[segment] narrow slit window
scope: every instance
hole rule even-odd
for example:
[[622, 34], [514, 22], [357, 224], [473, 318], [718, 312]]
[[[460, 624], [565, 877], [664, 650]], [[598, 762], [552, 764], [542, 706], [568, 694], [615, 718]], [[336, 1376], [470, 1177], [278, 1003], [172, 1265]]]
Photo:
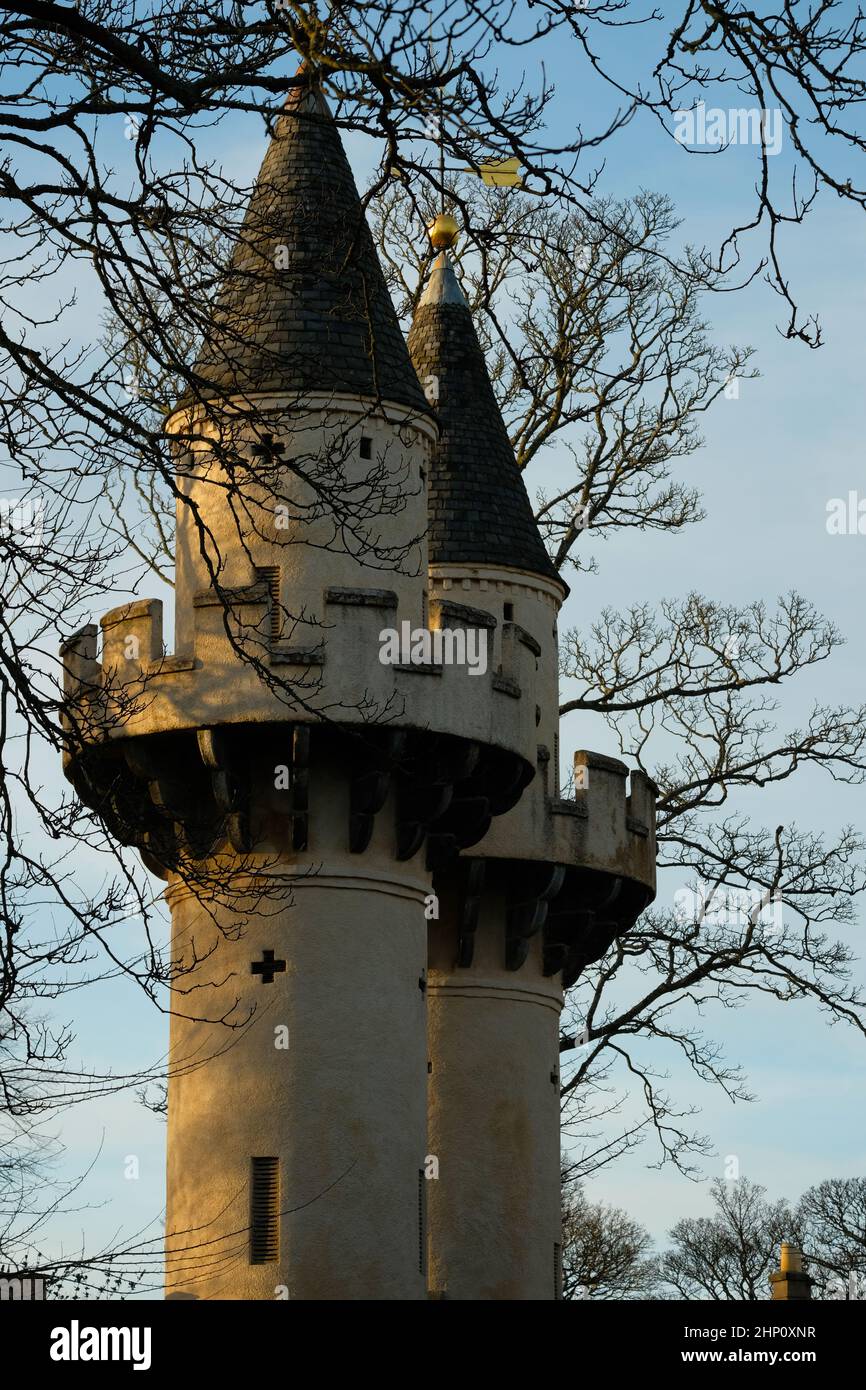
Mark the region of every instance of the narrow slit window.
[[282, 616], [280, 600], [280, 571], [278, 566], [256, 568], [256, 577], [258, 581], [267, 585], [270, 597], [269, 618], [269, 632], [271, 640], [276, 641], [280, 638]]
[[360, 440], [360, 455], [361, 459], [368, 460], [372, 458], [372, 438], [367, 436], [362, 436]]
[[514, 607], [513, 603], [507, 602], [504, 605], [504, 621], [513, 621], [514, 617]]
[[253, 1157], [251, 1161], [251, 1181], [250, 1264], [262, 1264], [278, 1262], [280, 1255], [280, 1163], [277, 1157]]
[[560, 1243], [554, 1243], [554, 1300], [562, 1300], [562, 1248]]

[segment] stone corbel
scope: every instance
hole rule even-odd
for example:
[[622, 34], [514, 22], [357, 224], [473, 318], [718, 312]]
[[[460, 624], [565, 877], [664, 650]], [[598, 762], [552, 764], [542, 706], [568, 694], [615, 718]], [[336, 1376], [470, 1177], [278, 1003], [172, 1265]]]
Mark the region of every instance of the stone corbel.
[[172, 833], [177, 846], [183, 843], [193, 859], [204, 859], [212, 848], [216, 834], [213, 815], [208, 815], [212, 808], [209, 799], [205, 803], [190, 780], [174, 773], [174, 763], [168, 751], [140, 738], [126, 744], [123, 751], [126, 765], [137, 779], [147, 783], [150, 801], [156, 813], [172, 826]]
[[443, 742], [408, 764], [401, 777], [397, 817], [397, 858], [402, 861], [411, 858], [421, 847], [429, 832], [428, 868], [439, 867], [455, 855], [459, 847], [449, 820], [455, 793], [455, 784], [471, 775], [480, 755], [479, 747], [472, 742], [450, 743]]
[[350, 852], [361, 853], [368, 847], [374, 828], [376, 815], [384, 806], [390, 786], [390, 775], [387, 770], [364, 769], [353, 772], [350, 789], [350, 827], [349, 832]]
[[237, 853], [247, 853], [251, 846], [246, 782], [231, 765], [228, 741], [222, 731], [211, 728], [204, 728], [197, 731], [198, 748], [203, 762], [209, 772], [215, 804], [223, 818], [225, 834], [229, 844]]
[[506, 922], [506, 968], [513, 971], [519, 969], [528, 958], [530, 939], [541, 930], [547, 919], [550, 903], [560, 891], [565, 880], [566, 866], [541, 862], [520, 864], [514, 885], [517, 895], [509, 903]]
[[462, 881], [459, 887], [458, 943], [456, 965], [464, 969], [471, 966], [474, 954], [475, 934], [477, 929], [481, 900], [486, 874], [486, 861], [482, 859], [461, 860], [458, 866], [462, 871]]
[[299, 724], [292, 728], [289, 769], [290, 787], [290, 815], [292, 826], [292, 849], [299, 853], [307, 848], [309, 835], [309, 792], [311, 731], [309, 725]]

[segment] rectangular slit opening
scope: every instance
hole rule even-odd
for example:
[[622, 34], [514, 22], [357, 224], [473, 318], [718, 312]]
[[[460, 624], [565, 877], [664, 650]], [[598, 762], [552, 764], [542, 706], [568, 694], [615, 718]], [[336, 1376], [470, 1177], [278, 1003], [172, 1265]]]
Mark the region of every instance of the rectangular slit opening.
[[279, 1159], [275, 1157], [252, 1157], [251, 1165], [250, 1264], [262, 1264], [278, 1262], [280, 1255], [280, 1168]]
[[256, 580], [267, 585], [270, 596], [269, 625], [269, 634], [272, 641], [279, 640], [282, 624], [282, 616], [280, 604], [280, 571], [278, 566], [256, 567]]

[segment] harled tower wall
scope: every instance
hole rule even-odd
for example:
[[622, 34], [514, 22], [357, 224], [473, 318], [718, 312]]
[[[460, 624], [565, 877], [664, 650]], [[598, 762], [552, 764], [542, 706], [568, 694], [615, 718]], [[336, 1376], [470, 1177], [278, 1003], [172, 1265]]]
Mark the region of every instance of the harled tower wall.
[[[196, 995], [172, 1021], [168, 1148], [167, 1293], [201, 1298], [411, 1300], [427, 1296], [420, 1186], [426, 1148], [426, 928], [423, 900], [431, 885], [421, 854], [399, 864], [393, 854], [392, 806], [386, 802], [364, 854], [352, 853], [348, 841], [351, 786], [337, 749], [315, 749], [309, 763], [309, 844], [304, 852], [292, 848], [292, 823], [275, 814], [285, 833], [268, 846], [258, 842], [254, 863], [231, 863], [233, 900], [215, 907], [180, 885], [169, 889], [175, 953], [208, 957], [194, 972]], [[254, 1161], [275, 1158], [278, 1188], [270, 1217], [276, 1248], [257, 1254]], [[250, 969], [268, 950], [282, 967], [267, 983]], [[255, 801], [273, 800], [264, 753]], [[189, 1018], [204, 1002], [209, 1020], [226, 1018], [228, 1027]]]

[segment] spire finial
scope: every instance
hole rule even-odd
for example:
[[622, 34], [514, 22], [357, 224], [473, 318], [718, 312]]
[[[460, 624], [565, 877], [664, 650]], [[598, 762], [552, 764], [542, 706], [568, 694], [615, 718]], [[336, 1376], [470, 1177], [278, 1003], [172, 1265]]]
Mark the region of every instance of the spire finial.
[[443, 211], [438, 214], [428, 226], [428, 233], [433, 247], [438, 251], [449, 249], [455, 244], [459, 231], [459, 224], [453, 216]]

